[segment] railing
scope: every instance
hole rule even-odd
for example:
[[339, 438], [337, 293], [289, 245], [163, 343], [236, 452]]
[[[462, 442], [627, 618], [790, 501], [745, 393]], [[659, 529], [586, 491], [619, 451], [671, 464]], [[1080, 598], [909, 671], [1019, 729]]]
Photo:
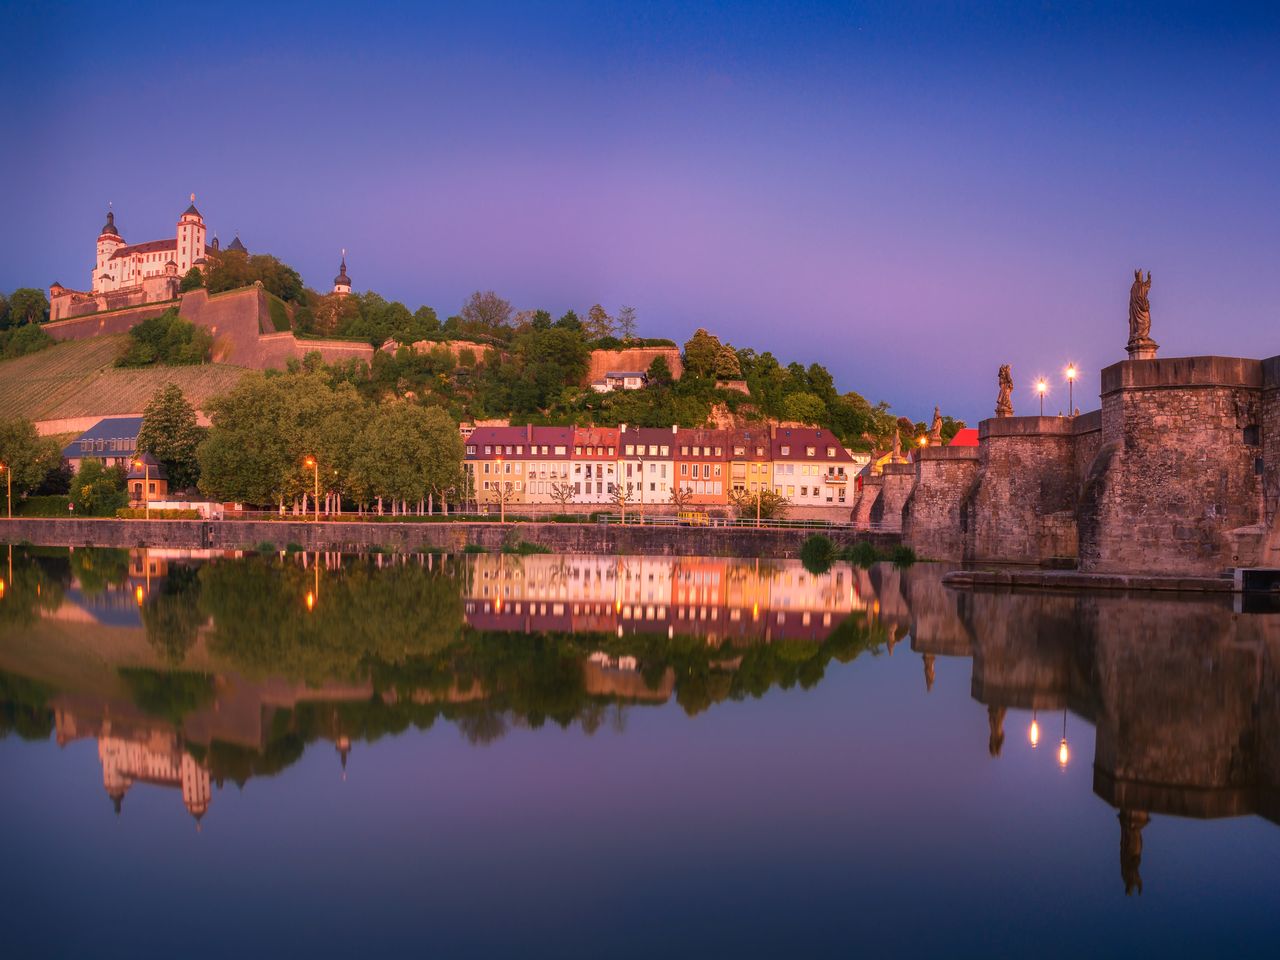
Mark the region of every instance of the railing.
[[758, 521], [753, 518], [722, 518], [710, 516], [706, 522], [697, 522], [669, 515], [643, 516], [637, 513], [628, 512], [624, 521], [620, 514], [601, 514], [597, 519], [598, 523], [652, 526], [698, 526], [722, 528], [820, 529], [859, 530], [872, 533], [895, 532], [884, 529], [882, 524], [868, 524], [856, 525], [849, 521], [837, 521], [813, 519], [762, 519]]

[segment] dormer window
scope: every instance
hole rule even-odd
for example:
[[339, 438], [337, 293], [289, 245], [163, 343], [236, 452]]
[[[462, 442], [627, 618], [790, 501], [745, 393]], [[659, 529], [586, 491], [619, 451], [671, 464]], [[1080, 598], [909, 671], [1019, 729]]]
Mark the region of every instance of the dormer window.
[[780, 454], [783, 456], [788, 456], [790, 453], [790, 448], [787, 444], [780, 447]]

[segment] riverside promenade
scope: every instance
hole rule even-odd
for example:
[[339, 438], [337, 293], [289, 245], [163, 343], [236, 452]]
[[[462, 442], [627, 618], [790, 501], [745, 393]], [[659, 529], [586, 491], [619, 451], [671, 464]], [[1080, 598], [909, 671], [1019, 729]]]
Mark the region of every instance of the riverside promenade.
[[531, 522], [408, 522], [220, 520], [141, 520], [106, 518], [0, 518], [0, 542], [75, 547], [164, 548], [222, 550], [254, 549], [267, 542], [282, 550], [291, 545], [307, 550], [361, 552], [372, 550], [461, 552], [469, 547], [495, 552], [523, 541], [560, 553], [596, 553], [783, 558], [797, 557], [805, 539], [817, 531], [826, 534], [840, 547], [863, 541], [885, 549], [901, 543], [899, 534], [856, 532], [848, 528], [814, 529], [786, 529]]

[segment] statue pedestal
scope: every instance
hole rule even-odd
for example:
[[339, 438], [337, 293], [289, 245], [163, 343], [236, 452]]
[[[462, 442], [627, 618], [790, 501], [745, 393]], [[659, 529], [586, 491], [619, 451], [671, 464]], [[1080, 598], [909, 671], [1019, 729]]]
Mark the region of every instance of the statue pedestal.
[[1126, 350], [1131, 360], [1150, 360], [1156, 358], [1159, 345], [1148, 336], [1140, 339], [1132, 340], [1127, 344]]

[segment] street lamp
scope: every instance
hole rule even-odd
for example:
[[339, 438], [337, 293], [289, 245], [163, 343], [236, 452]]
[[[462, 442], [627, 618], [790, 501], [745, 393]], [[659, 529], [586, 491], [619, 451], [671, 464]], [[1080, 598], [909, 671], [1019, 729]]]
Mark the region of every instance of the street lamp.
[[1069, 386], [1069, 416], [1074, 416], [1073, 388], [1078, 372], [1074, 363], [1070, 363], [1066, 370], [1066, 376]]
[[6, 493], [7, 515], [9, 519], [12, 519], [11, 490], [11, 471], [6, 464], [0, 463], [0, 471], [4, 471], [6, 478]]
[[319, 494], [318, 461], [314, 456], [307, 455], [304, 459], [304, 466], [314, 469], [314, 519], [318, 524], [319, 518]]
[[1069, 755], [1068, 742], [1066, 734], [1067, 712], [1064, 707], [1063, 718], [1063, 733], [1058, 752], [1058, 761], [1061, 768], [1065, 770], [1069, 760]]
[[149, 462], [137, 457], [133, 462], [134, 469], [141, 468], [144, 470], [143, 498], [144, 502], [144, 517], [149, 520]]
[[1044, 397], [1048, 387], [1047, 381], [1042, 377], [1037, 380], [1035, 385], [1040, 401], [1040, 416], [1044, 417]]

